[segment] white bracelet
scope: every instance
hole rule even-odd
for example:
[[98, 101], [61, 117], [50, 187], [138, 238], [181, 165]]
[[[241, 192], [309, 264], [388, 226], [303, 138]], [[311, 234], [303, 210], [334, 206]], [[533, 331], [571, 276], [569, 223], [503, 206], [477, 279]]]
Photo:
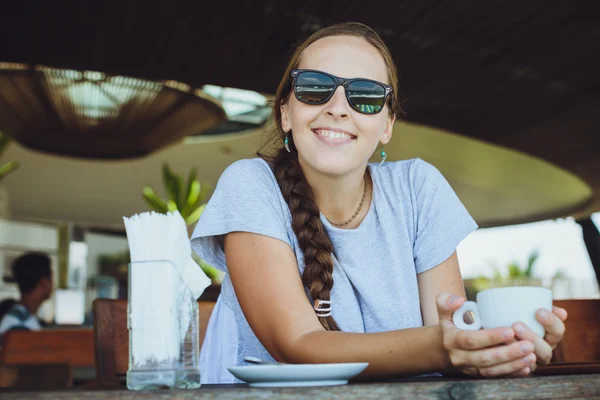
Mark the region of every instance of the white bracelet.
[[332, 315], [332, 313], [330, 310], [328, 313], [324, 314], [317, 313], [316, 315], [321, 318], [323, 318], [328, 317]]
[[[317, 316], [322, 318], [327, 317], [332, 315], [332, 312], [331, 301], [327, 300], [315, 300], [313, 309], [317, 312]], [[328, 306], [330, 307], [325, 307]]]

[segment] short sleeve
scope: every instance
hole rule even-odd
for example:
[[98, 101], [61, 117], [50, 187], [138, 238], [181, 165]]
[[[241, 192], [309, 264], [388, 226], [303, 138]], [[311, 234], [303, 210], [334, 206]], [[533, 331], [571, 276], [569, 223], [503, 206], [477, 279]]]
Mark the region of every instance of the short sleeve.
[[246, 159], [237, 161], [228, 167], [220, 177], [215, 190], [193, 232], [191, 242], [193, 250], [204, 260], [215, 267], [223, 271], [227, 271], [224, 252], [222, 246], [222, 236], [232, 232], [251, 232], [274, 238], [290, 244], [286, 226], [285, 211], [282, 206], [281, 194], [276, 181], [267, 163], [261, 159]]
[[424, 272], [440, 264], [452, 255], [459, 243], [478, 227], [450, 185], [440, 172], [432, 165], [418, 158], [411, 167], [410, 178], [412, 182], [416, 212], [416, 228], [413, 252], [416, 270], [417, 274]]

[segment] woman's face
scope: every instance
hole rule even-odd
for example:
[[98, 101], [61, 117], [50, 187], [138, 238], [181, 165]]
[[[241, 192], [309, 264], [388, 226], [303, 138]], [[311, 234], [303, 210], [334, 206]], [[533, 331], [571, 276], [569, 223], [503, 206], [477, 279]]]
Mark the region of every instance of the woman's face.
[[[328, 102], [321, 105], [308, 105], [297, 101], [292, 91], [282, 106], [282, 128], [287, 132], [291, 130], [302, 167], [307, 167], [328, 175], [343, 175], [364, 167], [379, 144], [386, 144], [391, 139], [394, 117], [390, 116], [388, 105], [379, 113], [374, 115], [361, 114], [351, 108], [346, 99], [344, 86], [340, 86]], [[351, 36], [334, 36], [321, 39], [310, 45], [303, 54], [298, 68], [320, 70], [342, 78], [365, 78], [390, 84], [385, 62], [379, 51], [364, 39]]]

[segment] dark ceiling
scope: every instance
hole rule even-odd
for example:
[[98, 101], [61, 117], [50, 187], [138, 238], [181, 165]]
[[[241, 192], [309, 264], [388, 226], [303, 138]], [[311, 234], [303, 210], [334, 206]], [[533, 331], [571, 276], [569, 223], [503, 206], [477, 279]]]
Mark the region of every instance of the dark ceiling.
[[338, 22], [354, 20], [368, 24], [381, 35], [393, 52], [401, 77], [401, 94], [406, 100], [406, 119], [525, 151], [575, 172], [594, 188], [595, 199], [585, 213], [600, 210], [600, 135], [597, 130], [600, 120], [600, 20], [595, 1], [398, 1], [262, 1], [205, 2], [196, 0], [174, 1], [143, 0], [137, 1], [5, 1], [0, 16], [0, 60], [79, 69], [87, 69], [158, 80], [173, 79], [197, 86], [207, 83], [273, 93], [282, 74], [293, 45], [321, 27]]

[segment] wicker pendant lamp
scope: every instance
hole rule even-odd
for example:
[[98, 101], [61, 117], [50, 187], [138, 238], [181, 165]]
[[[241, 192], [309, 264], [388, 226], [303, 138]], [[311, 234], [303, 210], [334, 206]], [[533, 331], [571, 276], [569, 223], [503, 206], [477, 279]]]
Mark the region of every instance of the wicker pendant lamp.
[[144, 156], [191, 135], [198, 135], [227, 121], [227, 115], [219, 103], [201, 91], [182, 83], [171, 81], [155, 82], [129, 77], [107, 75], [101, 72], [60, 69], [11, 63], [0, 63], [0, 129], [22, 145], [31, 149], [64, 156], [97, 159], [124, 159]]

